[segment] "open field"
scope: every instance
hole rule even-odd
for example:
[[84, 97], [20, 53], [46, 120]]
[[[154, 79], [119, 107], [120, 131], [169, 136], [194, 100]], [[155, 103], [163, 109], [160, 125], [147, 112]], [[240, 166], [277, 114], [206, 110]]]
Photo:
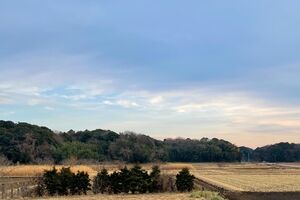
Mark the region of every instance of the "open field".
[[231, 164], [215, 165], [195, 164], [194, 167], [193, 174], [198, 178], [212, 184], [229, 190], [236, 191], [264, 192], [291, 192], [300, 191], [300, 169], [296, 167], [284, 166], [271, 165], [253, 164]]
[[[300, 169], [298, 163], [279, 165], [271, 164], [213, 164], [206, 164], [198, 163], [200, 164], [180, 163], [167, 163], [165, 164], [159, 164], [162, 171], [162, 173], [175, 175], [181, 168], [185, 167], [189, 168], [194, 175], [199, 179], [222, 188], [232, 191], [251, 192], [300, 192]], [[0, 177], [8, 176], [13, 177], [27, 177], [38, 176], [43, 173], [44, 170], [53, 168], [52, 166], [44, 165], [21, 165], [19, 166], [14, 166], [0, 167]], [[76, 165], [71, 167], [72, 171], [85, 171], [89, 173], [92, 178], [100, 169], [104, 167], [111, 171], [112, 171], [124, 166], [124, 164], [117, 164], [105, 163], [100, 165]], [[141, 165], [147, 170], [151, 168], [152, 164]], [[56, 166], [58, 169], [64, 166]]]

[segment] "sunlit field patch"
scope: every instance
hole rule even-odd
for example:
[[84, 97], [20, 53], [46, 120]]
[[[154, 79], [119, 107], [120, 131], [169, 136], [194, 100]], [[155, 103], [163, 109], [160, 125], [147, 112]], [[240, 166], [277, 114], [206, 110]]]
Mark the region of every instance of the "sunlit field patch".
[[258, 164], [225, 164], [221, 165], [217, 164], [213, 165], [209, 165], [195, 164], [195, 170], [191, 170], [196, 177], [214, 185], [227, 189], [237, 191], [244, 191], [267, 192], [285, 192], [300, 191], [300, 169], [298, 168], [278, 166], [278, 165], [271, 166]]

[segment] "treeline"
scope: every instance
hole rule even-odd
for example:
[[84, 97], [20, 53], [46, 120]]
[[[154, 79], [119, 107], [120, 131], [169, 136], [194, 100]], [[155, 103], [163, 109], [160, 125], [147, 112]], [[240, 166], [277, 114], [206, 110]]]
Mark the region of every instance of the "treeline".
[[183, 168], [176, 176], [176, 181], [172, 175], [161, 175], [160, 170], [158, 166], [153, 166], [151, 171], [149, 173], [138, 165], [134, 165], [130, 170], [126, 166], [109, 174], [107, 169], [103, 168], [94, 178], [92, 182], [87, 173], [78, 171], [77, 174], [73, 173], [69, 168], [62, 168], [59, 172], [55, 167], [51, 170], [46, 170], [42, 176], [38, 179], [36, 188], [33, 191], [36, 196], [43, 196], [47, 195], [51, 196], [58, 195], [76, 195], [87, 194], [88, 190], [92, 190], [94, 194], [102, 193], [113, 194], [120, 194], [118, 193], [127, 194], [127, 193], [134, 194], [168, 192], [178, 191], [183, 192], [191, 191], [194, 187], [194, 181], [195, 177], [191, 174], [187, 168]]
[[253, 161], [264, 162], [262, 161], [269, 162], [295, 162], [300, 161], [300, 144], [288, 143], [282, 143], [284, 142], [276, 144], [257, 148], [254, 150], [250, 148], [244, 147], [240, 147], [240, 151], [242, 155], [242, 160], [245, 161]]
[[41, 127], [25, 123], [14, 123], [10, 121], [0, 121], [0, 153], [14, 163], [41, 163], [45, 162], [52, 163], [61, 163], [69, 159], [78, 160], [107, 161], [119, 161], [131, 163], [141, 163], [162, 161], [177, 162], [227, 162], [240, 161], [240, 155], [238, 147], [226, 141], [214, 138], [210, 140], [206, 138], [200, 140], [184, 139], [166, 139], [163, 141], [157, 140], [145, 135], [130, 133], [124, 133], [118, 134], [112, 131], [99, 129], [91, 131], [80, 131], [76, 132], [72, 130], [62, 133], [56, 133], [45, 127]]
[[[173, 139], [157, 140], [145, 135], [137, 134], [129, 132], [119, 134], [112, 131], [99, 129], [91, 131], [88, 130], [76, 132], [72, 130], [61, 133], [55, 133], [47, 127], [42, 127], [25, 123], [16, 123], [9, 121], [0, 121], [0, 160], [5, 159], [10, 162], [15, 163], [63, 163], [71, 160], [99, 162], [108, 161], [120, 161], [130, 163], [165, 162], [238, 162], [250, 155], [251, 161], [256, 160], [258, 161], [269, 160], [270, 155], [278, 161], [299, 161], [299, 144], [288, 144], [279, 151], [271, 146], [264, 148], [259, 148], [254, 151], [249, 148], [246, 154], [244, 148], [240, 148], [224, 140], [203, 138], [199, 140], [189, 139]], [[266, 153], [271, 151], [272, 153]], [[288, 160], [283, 159], [288, 158]]]

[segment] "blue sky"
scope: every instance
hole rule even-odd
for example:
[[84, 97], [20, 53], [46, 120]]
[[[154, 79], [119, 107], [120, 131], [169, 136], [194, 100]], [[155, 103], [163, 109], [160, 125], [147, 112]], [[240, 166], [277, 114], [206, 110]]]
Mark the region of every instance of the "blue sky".
[[0, 118], [5, 120], [24, 121], [40, 125], [45, 125], [55, 130], [65, 131], [72, 128], [76, 130], [102, 128], [121, 132], [129, 130], [150, 135], [160, 139], [168, 137], [188, 137], [192, 138], [213, 137], [224, 138], [238, 145], [259, 146], [281, 141], [300, 142], [300, 26], [299, 1], [256, 0], [252, 1], [179, 1], [175, 0], [155, 1], [138, 0], [118, 1], [86, 1], [68, 0], [23, 1], [5, 0], [0, 2]]

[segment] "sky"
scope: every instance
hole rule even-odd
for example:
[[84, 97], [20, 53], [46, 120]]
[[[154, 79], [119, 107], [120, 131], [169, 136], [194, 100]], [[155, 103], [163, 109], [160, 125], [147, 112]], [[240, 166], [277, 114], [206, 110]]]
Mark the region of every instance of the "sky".
[[203, 137], [225, 139], [239, 146], [256, 147], [281, 142], [300, 142], [300, 25], [299, 1], [256, 0], [248, 1], [229, 0], [225, 1], [215, 0], [207, 1], [191, 0], [187, 1], [171, 0], [158, 1], [144, 0], [87, 0], [29, 0], [25, 1], [3, 0], [0, 3], [0, 119], [31, 123], [46, 126], [56, 131], [79, 130], [102, 128], [119, 132], [130, 131], [149, 135], [157, 139], [181, 137], [199, 139]]

